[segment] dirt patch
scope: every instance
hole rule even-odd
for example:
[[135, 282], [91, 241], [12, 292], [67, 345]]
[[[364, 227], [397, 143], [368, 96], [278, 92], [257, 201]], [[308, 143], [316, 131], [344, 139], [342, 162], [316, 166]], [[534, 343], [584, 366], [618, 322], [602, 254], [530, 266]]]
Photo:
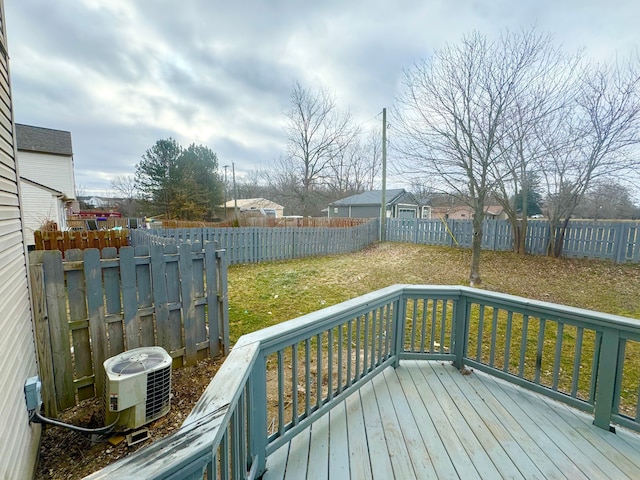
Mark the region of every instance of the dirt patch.
[[[87, 436], [64, 428], [47, 426], [42, 435], [40, 450], [40, 458], [35, 479], [78, 479], [86, 476], [154, 441], [164, 437], [177, 430], [189, 414], [221, 364], [222, 360], [206, 359], [193, 366], [172, 370], [172, 401], [170, 413], [145, 427], [149, 429], [150, 439], [132, 447], [127, 446], [126, 440], [114, 446], [104, 437], [100, 438], [96, 444]], [[98, 399], [89, 399], [64, 412], [59, 419], [64, 422], [90, 428], [102, 427], [102, 402]]]

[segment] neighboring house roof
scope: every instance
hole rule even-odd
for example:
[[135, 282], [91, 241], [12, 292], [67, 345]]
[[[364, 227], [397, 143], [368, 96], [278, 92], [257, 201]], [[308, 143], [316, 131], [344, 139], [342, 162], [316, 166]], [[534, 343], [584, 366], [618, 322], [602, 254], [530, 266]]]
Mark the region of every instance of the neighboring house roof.
[[59, 197], [65, 197], [64, 193], [52, 188], [29, 179], [24, 177], [20, 177], [20, 180], [27, 183], [44, 190], [48, 191], [54, 195], [58, 196]]
[[[382, 190], [371, 190], [338, 200], [330, 204], [332, 206], [353, 206], [378, 205], [382, 202]], [[407, 195], [412, 204], [418, 204], [418, 203], [413, 195], [404, 189], [386, 189], [386, 202], [388, 205], [398, 203], [402, 200], [406, 200]]]
[[20, 150], [69, 156], [73, 156], [72, 147], [71, 136], [70, 132], [26, 125], [16, 124], [16, 129], [17, 149]]
[[[238, 199], [237, 204], [238, 208], [258, 208], [279, 209], [283, 209], [283, 206], [264, 198], [251, 198], [249, 199]], [[228, 208], [234, 208], [236, 200], [231, 200], [226, 202], [223, 206], [224, 208], [225, 204]]]

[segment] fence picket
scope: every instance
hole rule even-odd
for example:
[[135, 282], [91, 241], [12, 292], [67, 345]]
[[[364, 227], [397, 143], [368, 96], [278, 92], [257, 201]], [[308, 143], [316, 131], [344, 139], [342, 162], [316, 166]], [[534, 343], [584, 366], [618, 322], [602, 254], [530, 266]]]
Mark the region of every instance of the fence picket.
[[157, 345], [155, 338], [155, 332], [153, 314], [153, 298], [151, 282], [150, 259], [150, 251], [149, 246], [135, 247], [135, 253], [136, 257], [143, 257], [144, 261], [136, 262], [136, 275], [138, 295], [138, 305], [140, 332], [140, 346], [152, 346]]
[[124, 321], [124, 330], [127, 350], [137, 348], [141, 346], [140, 335], [140, 327], [137, 301], [136, 276], [135, 253], [133, 247], [123, 247], [120, 251], [120, 273], [122, 285], [122, 297]]
[[[69, 306], [69, 318], [70, 322], [73, 347], [73, 355], [76, 377], [80, 379], [89, 377], [93, 375], [93, 369], [91, 361], [91, 352], [89, 330], [87, 327], [87, 316], [86, 294], [83, 270], [69, 270], [66, 275], [68, 300]], [[78, 399], [82, 400], [95, 397], [95, 389], [93, 384], [83, 386], [78, 389]], [[65, 252], [68, 261], [83, 261], [83, 252], [78, 249], [73, 249]]]
[[108, 356], [110, 357], [119, 354], [125, 350], [123, 326], [121, 311], [121, 302], [120, 293], [121, 289], [119, 272], [120, 264], [118, 260], [116, 248], [110, 247], [102, 250], [102, 260], [114, 260], [114, 262], [104, 262], [102, 266], [103, 272], [103, 276], [106, 312], [105, 319], [107, 323], [107, 332], [109, 341]]
[[179, 246], [179, 261], [181, 290], [182, 310], [182, 316], [184, 324], [185, 338], [185, 349], [186, 365], [194, 365], [197, 361], [197, 350], [196, 346], [197, 338], [196, 333], [195, 302], [195, 290], [193, 276], [193, 264], [191, 256], [191, 245], [184, 243]]
[[86, 249], [84, 255], [84, 272], [87, 291], [87, 303], [89, 319], [89, 324], [90, 336], [92, 340], [92, 353], [94, 369], [94, 383], [97, 396], [102, 397], [104, 389], [104, 374], [103, 363], [107, 357], [107, 340], [104, 313], [102, 274], [99, 251], [96, 249]]

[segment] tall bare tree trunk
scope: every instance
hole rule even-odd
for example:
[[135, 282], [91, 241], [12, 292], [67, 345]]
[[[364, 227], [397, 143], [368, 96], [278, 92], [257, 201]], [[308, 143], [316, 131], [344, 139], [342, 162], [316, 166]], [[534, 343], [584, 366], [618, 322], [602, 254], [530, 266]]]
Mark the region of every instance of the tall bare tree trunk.
[[[480, 271], [480, 259], [483, 234], [482, 223], [482, 215], [476, 215], [473, 221], [472, 257], [470, 274], [469, 278], [470, 286], [480, 286], [481, 282]], [[478, 216], [481, 219], [478, 221]]]
[[524, 215], [520, 222], [519, 236], [518, 241], [519, 239], [519, 244], [517, 252], [520, 254], [526, 254], [526, 237], [528, 229], [528, 220], [526, 215]]

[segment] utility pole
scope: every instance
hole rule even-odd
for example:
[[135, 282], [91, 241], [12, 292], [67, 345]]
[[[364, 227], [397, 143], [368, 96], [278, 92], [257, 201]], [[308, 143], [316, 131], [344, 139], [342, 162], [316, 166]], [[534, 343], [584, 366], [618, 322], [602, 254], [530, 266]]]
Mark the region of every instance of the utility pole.
[[235, 165], [233, 161], [232, 164], [232, 175], [234, 194], [234, 218], [237, 223], [238, 218], [237, 193], [237, 188], [235, 176]]
[[224, 171], [224, 194], [223, 192], [224, 200], [224, 214], [225, 222], [227, 219], [227, 173], [228, 165], [223, 165]]
[[386, 108], [383, 108], [382, 115], [383, 113], [382, 140], [382, 191], [381, 202], [380, 225], [380, 241], [382, 242], [386, 240], [386, 160], [387, 147], [386, 144], [386, 130], [387, 126], [386, 115]]

